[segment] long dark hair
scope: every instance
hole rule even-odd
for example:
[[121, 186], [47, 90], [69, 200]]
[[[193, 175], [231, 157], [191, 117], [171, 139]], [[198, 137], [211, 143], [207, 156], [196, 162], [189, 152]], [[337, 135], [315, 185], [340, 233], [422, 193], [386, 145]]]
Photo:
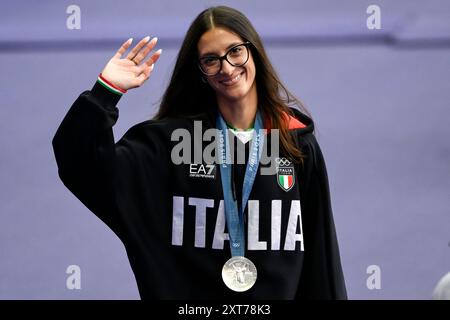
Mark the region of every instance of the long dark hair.
[[202, 74], [197, 66], [198, 56], [197, 44], [203, 34], [214, 27], [220, 27], [228, 30], [240, 36], [243, 40], [251, 43], [250, 48], [255, 65], [256, 71], [255, 79], [257, 88], [258, 104], [271, 128], [280, 130], [280, 151], [284, 152], [296, 162], [302, 162], [303, 155], [296, 145], [283, 118], [283, 113], [294, 115], [288, 106], [295, 105], [310, 116], [302, 102], [287, 90], [280, 80], [269, 60], [260, 37], [246, 16], [237, 10], [226, 6], [209, 7], [200, 13], [192, 23], [187, 32], [178, 55], [170, 82], [163, 96], [159, 110], [153, 118], [158, 120], [169, 117], [189, 117], [209, 112], [217, 103], [214, 90], [206, 83], [202, 81]]

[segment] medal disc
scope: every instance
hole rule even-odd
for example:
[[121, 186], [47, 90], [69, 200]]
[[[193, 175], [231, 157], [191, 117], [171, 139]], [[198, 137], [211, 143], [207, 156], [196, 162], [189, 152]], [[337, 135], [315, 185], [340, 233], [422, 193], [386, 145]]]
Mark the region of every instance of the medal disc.
[[223, 280], [227, 287], [234, 291], [241, 292], [245, 291], [249, 289], [255, 284], [257, 277], [257, 271], [255, 266], [249, 259], [242, 256], [234, 256], [227, 261], [224, 265], [222, 271], [222, 276]]

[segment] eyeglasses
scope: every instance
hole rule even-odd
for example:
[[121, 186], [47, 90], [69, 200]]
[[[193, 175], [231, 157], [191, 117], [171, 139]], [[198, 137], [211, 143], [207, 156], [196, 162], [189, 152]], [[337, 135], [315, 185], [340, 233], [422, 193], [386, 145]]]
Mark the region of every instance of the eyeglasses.
[[198, 64], [200, 69], [205, 75], [209, 76], [213, 76], [218, 74], [222, 68], [222, 61], [225, 60], [233, 66], [237, 67], [242, 66], [246, 64], [249, 58], [248, 46], [252, 43], [248, 42], [247, 42], [234, 46], [227, 51], [226, 54], [221, 57], [213, 56], [207, 56], [200, 58]]

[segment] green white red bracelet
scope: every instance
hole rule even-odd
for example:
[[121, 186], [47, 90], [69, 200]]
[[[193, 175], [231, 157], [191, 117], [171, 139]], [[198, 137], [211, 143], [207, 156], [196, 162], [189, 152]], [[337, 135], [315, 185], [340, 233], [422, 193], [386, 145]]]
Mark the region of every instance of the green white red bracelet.
[[121, 95], [128, 92], [127, 91], [127, 90], [122, 89], [114, 85], [103, 77], [101, 73], [100, 73], [97, 80], [100, 84], [110, 91], [117, 94]]

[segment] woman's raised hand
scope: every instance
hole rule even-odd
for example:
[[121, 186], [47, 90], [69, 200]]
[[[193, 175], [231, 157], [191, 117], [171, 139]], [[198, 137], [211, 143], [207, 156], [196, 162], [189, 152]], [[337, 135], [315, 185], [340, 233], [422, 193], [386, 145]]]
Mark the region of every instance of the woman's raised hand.
[[140, 87], [150, 76], [156, 62], [161, 55], [162, 49], [157, 50], [150, 58], [144, 61], [149, 53], [155, 46], [157, 42], [157, 38], [155, 36], [150, 42], [150, 37], [148, 35], [138, 43], [128, 54], [124, 59], [122, 57], [126, 50], [131, 46], [132, 38], [128, 39], [119, 49], [109, 61], [102, 72], [103, 77], [114, 85], [124, 90]]

